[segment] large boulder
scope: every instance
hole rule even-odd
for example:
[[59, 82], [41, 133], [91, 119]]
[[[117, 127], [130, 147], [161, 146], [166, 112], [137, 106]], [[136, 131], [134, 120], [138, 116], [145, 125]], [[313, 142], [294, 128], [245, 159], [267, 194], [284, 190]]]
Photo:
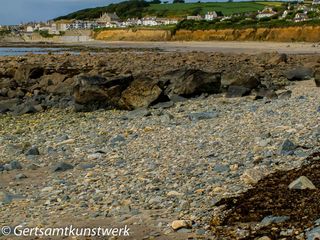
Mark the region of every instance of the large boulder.
[[301, 66], [297, 66], [299, 67], [296, 67], [287, 71], [286, 76], [288, 80], [293, 81], [307, 80], [311, 78], [313, 75], [314, 74], [312, 69], [307, 67]]
[[131, 74], [125, 75], [116, 75], [108, 77], [86, 75], [82, 73], [82, 75], [77, 76], [73, 93], [75, 103], [84, 106], [83, 108], [78, 108], [84, 111], [97, 110], [95, 109], [104, 108], [108, 109], [111, 108], [121, 108], [120, 103], [121, 95], [124, 90], [130, 85], [133, 80], [133, 76]]
[[221, 82], [221, 73], [211, 73], [196, 69], [190, 69], [184, 68], [165, 73], [163, 77], [160, 79], [159, 84], [160, 88], [164, 89], [166, 95], [170, 97], [170, 96], [175, 95], [186, 97], [190, 97], [199, 95], [203, 93], [215, 94], [220, 92]]
[[162, 92], [162, 89], [157, 85], [157, 81], [144, 77], [145, 78], [141, 78], [135, 79], [127, 89], [123, 91], [122, 96], [122, 102], [125, 107], [125, 108], [132, 109], [147, 107], [159, 98]]

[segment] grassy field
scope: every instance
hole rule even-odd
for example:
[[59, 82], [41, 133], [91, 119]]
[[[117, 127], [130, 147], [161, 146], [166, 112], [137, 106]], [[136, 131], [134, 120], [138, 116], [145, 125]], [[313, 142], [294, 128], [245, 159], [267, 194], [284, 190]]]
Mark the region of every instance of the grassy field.
[[195, 13], [199, 13], [199, 14], [203, 15], [209, 11], [221, 11], [225, 15], [230, 15], [235, 13], [254, 12], [258, 10], [262, 10], [266, 6], [274, 7], [280, 6], [283, 2], [212, 2], [208, 3], [197, 3], [175, 4], [153, 4], [146, 8], [144, 14], [146, 16], [152, 16], [177, 17], [185, 17], [188, 15], [195, 15]]

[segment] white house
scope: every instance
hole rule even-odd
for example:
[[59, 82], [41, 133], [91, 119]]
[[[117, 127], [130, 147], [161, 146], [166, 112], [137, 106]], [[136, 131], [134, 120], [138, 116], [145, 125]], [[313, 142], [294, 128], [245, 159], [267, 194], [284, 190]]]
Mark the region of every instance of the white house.
[[286, 18], [289, 12], [288, 10], [285, 10], [282, 15], [281, 17], [282, 19]]
[[293, 18], [294, 22], [303, 22], [308, 20], [308, 17], [306, 13], [297, 13], [294, 18], [294, 20]]
[[256, 17], [256, 18], [260, 19], [262, 18], [271, 17], [275, 15], [276, 14], [278, 13], [274, 11], [273, 10], [273, 9], [269, 7], [267, 7], [261, 11], [258, 11], [258, 13]]
[[205, 15], [205, 20], [210, 21], [211, 21], [217, 18], [218, 16], [216, 12], [214, 11], [210, 12], [207, 12]]
[[33, 26], [27, 26], [26, 31], [27, 33], [31, 33], [35, 31], [33, 30], [35, 30]]

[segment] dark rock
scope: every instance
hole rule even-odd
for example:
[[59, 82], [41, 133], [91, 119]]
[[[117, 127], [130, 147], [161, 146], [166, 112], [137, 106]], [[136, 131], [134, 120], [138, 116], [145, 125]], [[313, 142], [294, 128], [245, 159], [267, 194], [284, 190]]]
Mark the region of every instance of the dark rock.
[[280, 150], [280, 154], [285, 155], [291, 155], [295, 152], [294, 151], [297, 147], [293, 142], [287, 139], [282, 143]]
[[194, 122], [201, 120], [205, 120], [215, 118], [219, 116], [220, 115], [216, 112], [198, 112], [196, 113], [192, 113], [188, 114], [188, 116], [191, 121], [196, 121]]
[[31, 148], [26, 151], [25, 155], [28, 155], [26, 156], [31, 155], [40, 155], [40, 153], [37, 147], [36, 146], [32, 146]]
[[242, 97], [250, 94], [251, 90], [251, 89], [241, 86], [229, 86], [225, 97], [227, 98]]
[[157, 85], [157, 81], [144, 77], [145, 78], [139, 78], [134, 80], [127, 89], [122, 92], [121, 100], [123, 105], [128, 109], [134, 109], [138, 108], [147, 107], [159, 98], [162, 92], [162, 89]]
[[316, 70], [315, 75], [314, 73], [314, 78], [316, 86], [319, 87], [320, 87], [320, 70]]
[[76, 104], [79, 104], [83, 106], [83, 110], [86, 111], [96, 110], [102, 108], [106, 109], [117, 108], [123, 108], [123, 104], [119, 102], [122, 93], [130, 84], [133, 80], [132, 75], [121, 75], [109, 77], [106, 78], [101, 76], [79, 75], [76, 80], [73, 94]]
[[313, 70], [310, 68], [305, 67], [301, 66], [297, 67], [288, 71], [286, 74], [287, 79], [291, 81], [295, 81], [304, 80], [310, 79], [313, 75]]
[[52, 170], [54, 172], [62, 172], [73, 169], [74, 167], [70, 164], [62, 162], [63, 163], [59, 163], [54, 166]]
[[173, 95], [176, 95], [184, 97], [191, 97], [199, 95], [203, 93], [215, 94], [220, 92], [221, 82], [221, 73], [210, 73], [195, 69], [191, 69], [183, 68], [185, 69], [180, 69], [168, 72], [161, 78], [158, 85], [165, 91], [165, 95], [169, 97]]

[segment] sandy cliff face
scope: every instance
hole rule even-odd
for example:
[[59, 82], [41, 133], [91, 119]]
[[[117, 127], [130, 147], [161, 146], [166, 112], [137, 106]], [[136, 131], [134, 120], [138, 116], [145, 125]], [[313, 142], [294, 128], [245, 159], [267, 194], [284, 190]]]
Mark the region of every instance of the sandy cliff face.
[[162, 41], [171, 40], [171, 33], [170, 31], [162, 30], [137, 30], [135, 31], [131, 29], [122, 29], [118, 30], [110, 30], [102, 31], [98, 33], [95, 35], [95, 39], [99, 40], [114, 41]]
[[260, 28], [256, 29], [252, 28], [244, 29], [234, 29], [212, 30], [208, 30], [204, 31], [200, 30], [194, 31], [184, 30], [180, 30], [173, 34], [169, 31], [163, 30], [139, 30], [135, 31], [131, 30], [108, 30], [97, 33], [95, 37], [97, 40], [118, 41], [166, 41], [170, 40], [175, 41], [210, 41], [214, 40], [235, 41], [265, 41], [288, 42], [294, 41], [315, 42], [320, 41], [320, 26], [305, 26], [303, 27], [271, 28]]
[[303, 27], [298, 27], [276, 28], [261, 28], [255, 29], [251, 28], [245, 29], [231, 29], [219, 30], [197, 31], [192, 32], [183, 30], [177, 31], [172, 40], [197, 40], [201, 41], [218, 40], [244, 40], [249, 41], [251, 40], [266, 41], [289, 42], [294, 41], [315, 42], [320, 41], [320, 26], [307, 26]]

